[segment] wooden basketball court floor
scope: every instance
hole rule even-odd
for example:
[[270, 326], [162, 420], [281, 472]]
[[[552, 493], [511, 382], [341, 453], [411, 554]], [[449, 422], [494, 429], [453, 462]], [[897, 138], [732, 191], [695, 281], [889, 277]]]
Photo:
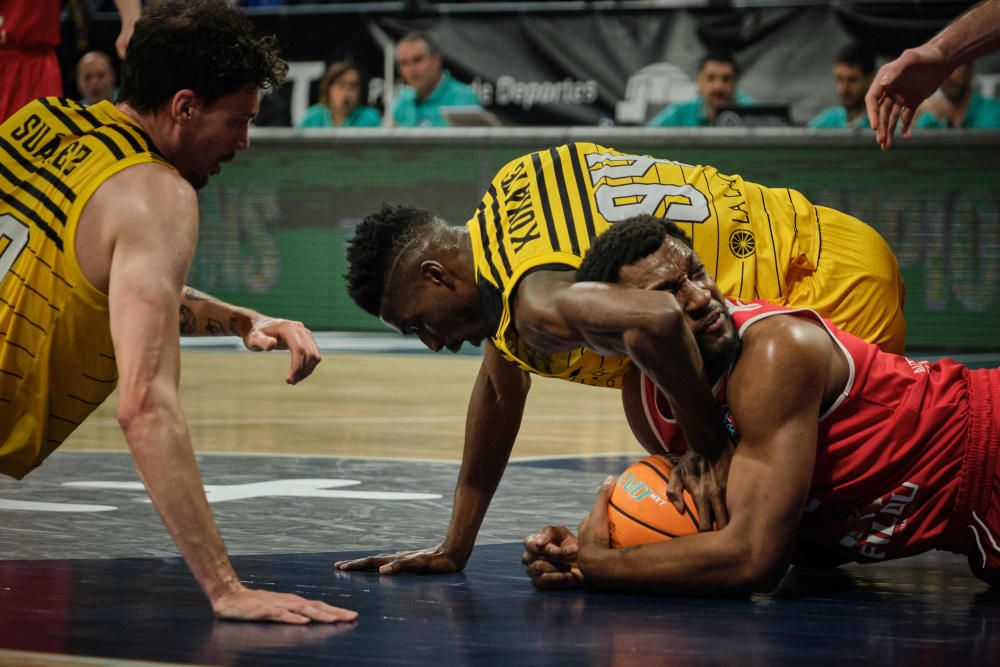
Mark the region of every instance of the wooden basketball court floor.
[[[575, 523], [590, 509], [598, 482], [643, 454], [625, 427], [616, 392], [535, 378], [514, 459], [483, 526], [475, 552], [464, 573], [442, 576], [395, 576], [337, 572], [332, 563], [355, 555], [431, 545], [444, 535], [462, 443], [466, 401], [479, 363], [476, 355], [328, 353], [312, 378], [295, 388], [284, 385], [287, 356], [214, 349], [185, 349], [181, 392], [210, 500], [238, 573], [249, 586], [297, 593], [360, 611], [359, 621], [349, 626], [289, 626], [217, 622], [139, 486], [109, 400], [51, 459], [21, 482], [0, 478], [0, 666], [46, 667], [75, 665], [566, 664], [973, 664], [1000, 664], [1000, 596], [969, 575], [964, 558], [939, 552], [879, 565], [851, 565], [832, 571], [792, 569], [775, 593], [747, 598], [671, 598], [578, 592], [544, 593], [533, 590], [519, 563], [521, 538], [547, 523]], [[980, 365], [997, 365], [997, 358], [972, 360]]]

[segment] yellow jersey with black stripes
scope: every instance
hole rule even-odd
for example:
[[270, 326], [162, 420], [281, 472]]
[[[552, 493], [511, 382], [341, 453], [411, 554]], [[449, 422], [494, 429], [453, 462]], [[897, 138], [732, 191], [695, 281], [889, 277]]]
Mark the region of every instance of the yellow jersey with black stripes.
[[530, 372], [598, 386], [618, 387], [629, 364], [625, 357], [604, 357], [584, 348], [552, 354], [535, 349], [519, 338], [510, 308], [511, 298], [519, 280], [534, 269], [576, 270], [595, 237], [617, 222], [643, 213], [674, 221], [689, 235], [696, 251], [725, 295], [737, 298], [781, 300], [788, 290], [785, 277], [790, 268], [816, 269], [820, 248], [816, 208], [796, 190], [766, 188], [744, 181], [740, 176], [723, 174], [711, 166], [691, 165], [644, 155], [631, 155], [584, 141], [533, 153], [510, 161], [494, 178], [468, 225], [473, 246], [479, 291], [495, 345], [504, 357]]
[[131, 165], [156, 162], [169, 167], [144, 131], [107, 101], [85, 108], [71, 101], [52, 97], [30, 102], [0, 126], [0, 372], [0, 472], [20, 479], [43, 461], [113, 390], [118, 379], [110, 331], [107, 295], [90, 285], [82, 273], [74, 250], [80, 213], [93, 193], [105, 180]]

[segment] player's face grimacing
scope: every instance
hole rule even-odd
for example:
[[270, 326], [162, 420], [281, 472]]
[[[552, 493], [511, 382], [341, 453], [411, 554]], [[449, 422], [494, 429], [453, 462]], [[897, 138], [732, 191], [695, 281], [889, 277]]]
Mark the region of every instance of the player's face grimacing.
[[461, 282], [456, 282], [435, 262], [425, 262], [423, 266], [434, 265], [422, 272], [424, 279], [414, 281], [390, 280], [383, 297], [380, 317], [384, 323], [405, 335], [416, 335], [426, 347], [435, 352], [445, 348], [456, 354], [465, 341], [477, 347], [488, 335], [484, 317], [477, 292]]
[[732, 363], [739, 349], [739, 340], [734, 321], [729, 313], [722, 294], [697, 255], [688, 246], [668, 235], [659, 249], [637, 261], [622, 267], [619, 273], [621, 284], [642, 289], [664, 291], [673, 294], [684, 313], [706, 363], [720, 369]]

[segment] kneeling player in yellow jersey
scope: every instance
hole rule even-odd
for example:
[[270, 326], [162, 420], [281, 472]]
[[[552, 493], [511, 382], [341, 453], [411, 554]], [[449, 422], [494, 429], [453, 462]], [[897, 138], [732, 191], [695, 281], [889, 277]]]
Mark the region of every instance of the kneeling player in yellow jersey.
[[[493, 180], [476, 212], [464, 228], [452, 227], [428, 211], [388, 206], [359, 225], [349, 250], [348, 287], [354, 301], [398, 331], [418, 336], [432, 351], [490, 339], [469, 405], [465, 449], [449, 531], [443, 543], [430, 549], [365, 558], [340, 564], [343, 569], [451, 571], [465, 567], [482, 519], [503, 472], [517, 433], [532, 373], [600, 386], [617, 387], [633, 362], [667, 394], [680, 425], [693, 448], [675, 469], [670, 490], [677, 495], [687, 486], [694, 494], [704, 529], [726, 521], [722, 492], [731, 450], [719, 413], [709, 402], [711, 394], [691, 332], [665, 311], [661, 293], [611, 286], [595, 290], [573, 286], [575, 270], [594, 239], [616, 222], [644, 213], [675, 221], [689, 236], [708, 273], [728, 296], [813, 308], [844, 329], [892, 351], [902, 351], [904, 331], [902, 315], [903, 287], [895, 258], [883, 239], [864, 223], [836, 211], [813, 205], [795, 190], [764, 188], [706, 166], [696, 166], [618, 151], [588, 143], [577, 143], [526, 155], [507, 164]], [[587, 348], [618, 350], [621, 356], [601, 356]], [[684, 354], [689, 364], [665, 363]]]
[[220, 302], [183, 286], [197, 241], [198, 214], [195, 190], [248, 144], [248, 126], [257, 111], [259, 88], [280, 85], [287, 68], [269, 39], [254, 39], [249, 22], [221, 0], [160, 1], [137, 22], [127, 53], [119, 105], [103, 102], [86, 108], [62, 98], [43, 98], [27, 104], [0, 127], [0, 317], [0, 472], [20, 479], [43, 461], [119, 384], [118, 416], [139, 473], [160, 516], [220, 618], [297, 623], [351, 621], [357, 614], [296, 596], [247, 589], [234, 572], [207, 503], [178, 396], [179, 361], [178, 314], [183, 333], [234, 333], [252, 349], [289, 348], [293, 365], [287, 381], [293, 384], [311, 374], [320, 357], [310, 332], [300, 323], [274, 319]]

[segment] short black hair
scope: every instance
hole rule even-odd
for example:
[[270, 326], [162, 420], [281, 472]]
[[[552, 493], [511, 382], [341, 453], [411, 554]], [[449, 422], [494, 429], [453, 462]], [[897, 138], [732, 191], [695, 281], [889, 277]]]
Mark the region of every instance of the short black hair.
[[224, 0], [162, 0], [146, 9], [135, 25], [123, 65], [119, 101], [127, 103], [142, 114], [162, 108], [179, 90], [191, 89], [209, 106], [224, 96], [250, 87], [275, 89], [283, 83], [287, 70], [287, 63], [279, 57], [274, 36], [255, 38], [249, 21], [238, 11], [228, 6]]
[[849, 43], [839, 51], [834, 64], [844, 64], [850, 66], [859, 68], [866, 75], [872, 75], [875, 71], [875, 54], [873, 50], [859, 43]]
[[350, 296], [359, 307], [374, 315], [379, 315], [388, 272], [394, 264], [400, 252], [412, 241], [438, 222], [438, 218], [428, 211], [416, 208], [389, 204], [384, 204], [379, 212], [368, 215], [357, 228], [347, 247], [348, 271], [344, 276]]
[[718, 49], [709, 51], [699, 60], [698, 69], [699, 74], [709, 61], [727, 63], [731, 64], [734, 70], [734, 74], [738, 77], [740, 74], [740, 68], [734, 54], [730, 51]]
[[653, 253], [660, 247], [667, 236], [676, 238], [691, 248], [691, 239], [675, 223], [645, 214], [632, 217], [612, 225], [610, 229], [597, 237], [577, 271], [576, 281], [620, 282], [619, 272], [622, 267], [637, 261]]

